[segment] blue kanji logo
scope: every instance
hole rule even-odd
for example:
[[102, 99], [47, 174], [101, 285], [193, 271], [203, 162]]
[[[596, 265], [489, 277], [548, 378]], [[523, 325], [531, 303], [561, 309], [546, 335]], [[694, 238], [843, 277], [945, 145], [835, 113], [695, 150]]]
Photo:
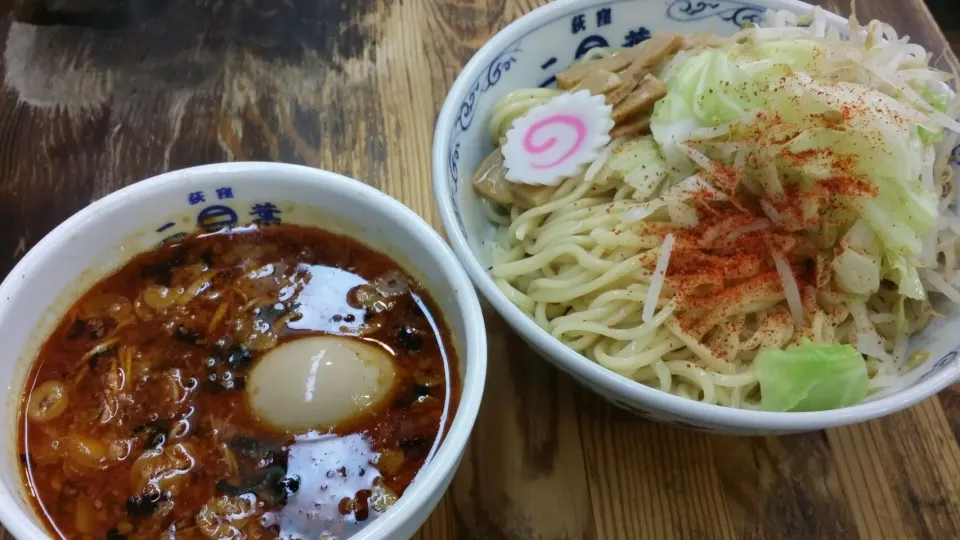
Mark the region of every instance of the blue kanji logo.
[[187, 198], [189, 205], [194, 205], [205, 202], [205, 195], [201, 190], [196, 192], [192, 192], [188, 194]]
[[601, 8], [596, 13], [596, 23], [598, 27], [605, 26], [611, 24], [612, 18], [612, 8]]
[[599, 47], [608, 47], [609, 45], [606, 39], [598, 35], [592, 35], [583, 39], [577, 49], [575, 55], [575, 59], [579, 59], [591, 49]]
[[581, 31], [586, 30], [586, 22], [584, 14], [580, 14], [574, 16], [571, 20], [571, 33], [574, 34], [578, 33]]
[[217, 198], [221, 200], [226, 199], [233, 199], [233, 193], [231, 187], [221, 187], [216, 189]]
[[260, 204], [254, 204], [249, 215], [255, 216], [254, 222], [259, 224], [274, 223], [278, 223], [282, 220], [276, 215], [282, 213], [274, 204], [268, 202]]
[[[542, 64], [541, 67], [542, 70], [546, 70], [554, 65], [557, 61], [557, 57], [551, 57]], [[550, 86], [556, 82], [556, 76], [550, 76], [539, 85], [541, 88]]]
[[198, 226], [207, 231], [214, 231], [235, 226], [238, 220], [236, 212], [229, 207], [221, 205], [213, 205], [205, 208], [198, 214], [197, 219]]
[[640, 27], [634, 30], [630, 30], [624, 37], [623, 47], [632, 47], [651, 38], [651, 32], [645, 27]]

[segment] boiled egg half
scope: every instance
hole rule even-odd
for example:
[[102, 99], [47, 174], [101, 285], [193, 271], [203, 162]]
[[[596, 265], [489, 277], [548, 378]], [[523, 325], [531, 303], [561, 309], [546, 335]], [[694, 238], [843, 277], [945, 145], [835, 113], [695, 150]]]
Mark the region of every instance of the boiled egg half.
[[381, 346], [354, 338], [334, 336], [310, 336], [284, 343], [266, 353], [248, 374], [246, 389], [251, 407], [261, 420], [288, 432], [303, 432], [307, 430], [332, 427], [368, 410], [390, 395], [396, 379], [395, 368], [391, 354]]

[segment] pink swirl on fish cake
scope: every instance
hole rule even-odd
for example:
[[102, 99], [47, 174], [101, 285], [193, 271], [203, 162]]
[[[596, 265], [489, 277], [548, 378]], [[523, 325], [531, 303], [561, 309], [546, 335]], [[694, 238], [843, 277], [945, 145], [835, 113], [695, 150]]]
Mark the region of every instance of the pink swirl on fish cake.
[[[557, 114], [540, 120], [532, 125], [524, 135], [523, 148], [533, 157], [530, 161], [531, 166], [536, 169], [547, 169], [555, 167], [561, 164], [572, 156], [582, 147], [587, 135], [587, 128], [583, 120], [577, 116], [566, 114]], [[549, 133], [547, 139], [539, 144], [534, 139], [543, 129], [558, 125], [572, 129], [576, 136], [567, 150], [558, 158], [547, 163], [537, 162], [535, 158], [547, 153], [557, 145], [557, 137]]]
[[505, 133], [505, 140], [500, 149], [507, 170], [505, 176], [508, 181], [523, 184], [557, 186], [566, 179], [577, 175], [598, 156], [600, 151], [610, 142], [609, 132], [615, 126], [612, 117], [612, 106], [606, 104], [604, 95], [595, 96], [585, 89], [577, 92], [561, 94], [542, 104], [532, 107], [523, 115], [513, 121], [513, 126]]

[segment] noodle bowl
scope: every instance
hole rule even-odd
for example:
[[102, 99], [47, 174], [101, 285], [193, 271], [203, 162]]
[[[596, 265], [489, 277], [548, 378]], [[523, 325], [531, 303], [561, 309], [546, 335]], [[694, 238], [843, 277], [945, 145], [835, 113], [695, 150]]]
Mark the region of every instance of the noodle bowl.
[[[500, 290], [551, 335], [579, 353], [620, 374], [671, 393], [708, 403], [739, 407], [759, 407], [759, 381], [752, 362], [759, 351], [808, 341], [855, 344], [867, 355], [874, 389], [889, 384], [890, 374], [905, 368], [905, 338], [925, 325], [933, 313], [928, 301], [905, 301], [903, 318], [907, 327], [898, 331], [892, 323], [875, 325], [873, 320], [896, 321], [898, 303], [905, 300], [890, 289], [878, 290], [863, 301], [839, 295], [829, 287], [808, 286], [802, 292], [785, 256], [772, 243], [778, 240], [803, 242], [802, 235], [773, 232], [786, 219], [768, 202], [760, 217], [727, 205], [727, 211], [710, 206], [709, 212], [724, 212], [722, 219], [697, 218], [695, 205], [683, 204], [690, 199], [670, 194], [684, 189], [683, 182], [663, 190], [660, 199], [641, 192], [606, 162], [623, 139], [615, 139], [581, 175], [569, 179], [542, 204], [529, 208], [510, 204], [508, 215], [489, 205], [488, 217], [501, 226], [495, 246], [491, 274]], [[544, 102], [552, 91], [534, 90], [510, 94], [494, 105], [491, 138], [502, 143], [511, 121]], [[661, 222], [648, 219], [654, 213], [664, 214], [665, 221], [678, 228], [687, 244], [711, 247], [711, 255], [687, 255], [688, 265], [715, 265], [715, 276], [702, 271], [664, 280], [676, 239]], [[953, 134], [936, 149], [928, 146], [924, 173], [946, 209], [953, 201], [953, 171], [944, 159], [935, 164], [935, 156], [948, 154], [957, 135]], [[729, 125], [697, 132], [683, 149], [702, 171], [684, 182], [716, 187], [703, 178], [722, 176], [709, 170], [718, 165], [694, 145], [743, 127]], [[957, 234], [949, 227], [940, 231], [934, 240], [943, 263], [925, 272], [928, 280], [952, 292], [947, 280], [954, 270]], [[681, 289], [722, 281], [741, 271], [740, 280], [711, 299], [699, 297], [683, 302]], [[871, 38], [897, 37], [888, 26], [875, 25], [869, 30]], [[768, 121], [759, 143], [766, 146], [777, 133], [776, 121]], [[797, 19], [780, 12], [772, 16], [774, 26], [797, 25]], [[849, 172], [838, 191], [863, 190]], [[818, 11], [814, 26], [826, 38], [822, 12]], [[772, 260], [774, 269], [762, 270], [764, 251]], [[706, 199], [729, 201], [728, 197], [714, 190]], [[592, 55], [581, 65], [610, 56], [606, 52]], [[742, 247], [745, 242], [762, 244], [756, 253]], [[746, 142], [739, 148], [722, 149], [726, 153], [745, 151]], [[838, 224], [822, 224], [828, 234]], [[744, 30], [744, 36], [767, 30]], [[646, 166], [639, 160], [633, 170]], [[684, 322], [683, 314], [696, 312]]]
[[[924, 296], [903, 294], [902, 283], [842, 271], [856, 256], [847, 245], [870, 223], [857, 224], [835, 200], [874, 199], [888, 191], [859, 170], [845, 165], [841, 149], [814, 159], [801, 148], [788, 148], [794, 169], [827, 162], [844, 173], [825, 176], [821, 193], [814, 195], [795, 187], [796, 179], [781, 169], [771, 172], [758, 166], [786, 155], [772, 156], [776, 140], [803, 119], [784, 120], [756, 108], [745, 109], [743, 115], [692, 129], [671, 149], [651, 126], [652, 107], [619, 120], [609, 88], [592, 87], [589, 74], [565, 85], [564, 74], [594, 64], [621, 76], [630, 69], [611, 62], [623, 49], [594, 49], [557, 75], [560, 88], [498, 89], [489, 106], [480, 105], [476, 125], [483, 125], [496, 150], [472, 172], [477, 196], [461, 194], [462, 219], [468, 239], [483, 243], [472, 246], [489, 278], [479, 277], [445, 198], [450, 196], [438, 182], [437, 193], [454, 246], [483, 291], [533, 345], [612, 400], [646, 411], [659, 409], [694, 425], [711, 425], [720, 413], [661, 398], [612, 379], [561, 351], [504, 310], [498, 298], [509, 301], [545, 333], [599, 367], [652, 388], [704, 404], [766, 410], [756, 360], [764, 350], [789, 350], [807, 343], [850, 346], [862, 358], [869, 401], [882, 401], [922, 375], [911, 371], [939, 353], [936, 346], [912, 351], [909, 338], [939, 318], [941, 302], [960, 298], [952, 282], [956, 272], [955, 191], [949, 154], [958, 141], [955, 131], [956, 100], [936, 112], [904, 97], [907, 109], [918, 111], [917, 126], [942, 125], [943, 138], [923, 142], [916, 179], [936, 200], [936, 231], [922, 235], [917, 268]], [[495, 155], [518, 118], [566, 93], [585, 89], [607, 98], [617, 122], [599, 156], [556, 187], [515, 185], [491, 195], [477, 184], [502, 175]], [[735, 39], [686, 34], [680, 47], [647, 72], [670, 87], [683, 58], [748, 39], [773, 41], [784, 36], [850, 44], [888, 42], [887, 52], [863, 60], [864, 69], [831, 74], [827, 85], [857, 84], [870, 99], [896, 81], [882, 80], [891, 72], [941, 84], [946, 78], [926, 68], [928, 54], [880, 22], [860, 27], [860, 38], [844, 42], [829, 15], [819, 10], [807, 21], [785, 11], [768, 14], [764, 27], [743, 30]], [[733, 411], [717, 423], [748, 421], [750, 425], [772, 426], [784, 419]], [[443, 137], [444, 114], [478, 66], [470, 65], [452, 93], [437, 129]], [[506, 31], [503, 40], [517, 39], [536, 23], [521, 21]], [[664, 155], [660, 163], [645, 159], [642, 140]], [[843, 117], [842, 122], [870, 124], [872, 118]], [[436, 151], [463, 146], [437, 141]], [[845, 424], [844, 414], [820, 422]], [[690, 169], [677, 167], [676, 150]], [[878, 70], [868, 59], [887, 62]], [[823, 122], [835, 121], [831, 114], [820, 115]], [[838, 406], [850, 407], [862, 397]], [[763, 126], [751, 135], [746, 128]]]

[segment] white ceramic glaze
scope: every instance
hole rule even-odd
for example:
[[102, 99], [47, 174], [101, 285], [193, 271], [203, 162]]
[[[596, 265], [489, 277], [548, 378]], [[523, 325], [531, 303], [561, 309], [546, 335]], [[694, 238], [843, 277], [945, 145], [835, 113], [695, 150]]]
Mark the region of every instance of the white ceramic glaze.
[[[514, 89], [551, 84], [552, 76], [592, 46], [625, 46], [635, 44], [657, 31], [695, 32], [708, 30], [729, 36], [746, 22], [759, 21], [766, 9], [788, 9], [800, 14], [813, 8], [795, 0], [711, 0], [707, 2], [687, 0], [558, 0], [525, 15], [498, 33], [478, 51], [464, 69], [447, 96], [436, 127], [433, 152], [434, 191], [445, 228], [454, 249], [479, 290], [518, 333], [545, 358], [615, 404], [647, 418], [703, 431], [750, 435], [798, 432], [854, 423], [886, 415], [916, 403], [936, 393], [960, 377], [960, 363], [957, 359], [960, 342], [960, 318], [954, 316], [912, 340], [911, 349], [931, 351], [930, 360], [898, 381], [896, 388], [875, 395], [860, 405], [836, 411], [804, 413], [772, 413], [738, 410], [695, 402], [653, 389], [614, 373], [572, 351], [541, 329], [501, 294], [487, 273], [490, 251], [484, 244], [492, 238], [495, 228], [485, 218], [469, 180], [480, 161], [494, 149], [488, 134], [489, 115], [494, 102]], [[844, 28], [844, 19], [831, 15], [830, 23]]]
[[354, 536], [353, 540], [408, 538], [423, 524], [445, 491], [457, 467], [478, 411], [486, 375], [486, 339], [480, 306], [472, 284], [443, 239], [413, 211], [375, 189], [339, 175], [306, 167], [269, 163], [234, 163], [203, 166], [165, 174], [130, 186], [97, 201], [64, 222], [29, 251], [0, 286], [0, 334], [5, 340], [0, 352], [0, 383], [8, 393], [0, 409], [6, 426], [0, 446], [0, 522], [19, 540], [40, 540], [49, 538], [26, 500], [19, 471], [16, 438], [17, 406], [29, 364], [60, 316], [86, 288], [137, 253], [150, 249], [165, 237], [194, 230], [200, 217], [208, 222], [249, 222], [254, 219], [274, 219], [337, 230], [393, 257], [430, 291], [450, 326], [459, 357], [463, 387], [462, 399], [448, 434], [432, 460], [424, 466], [402, 497], [387, 513]]

